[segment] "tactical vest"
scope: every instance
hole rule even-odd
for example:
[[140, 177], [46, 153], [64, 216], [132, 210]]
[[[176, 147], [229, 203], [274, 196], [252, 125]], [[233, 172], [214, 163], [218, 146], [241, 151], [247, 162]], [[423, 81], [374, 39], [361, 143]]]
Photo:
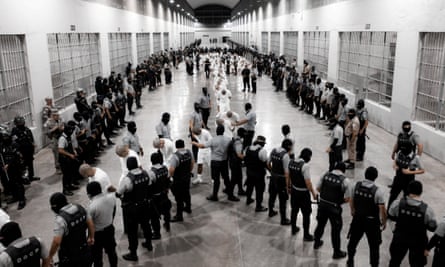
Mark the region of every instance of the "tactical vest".
[[366, 120], [363, 117], [363, 113], [368, 111], [365, 109], [367, 108], [363, 108], [363, 109], [357, 111], [357, 115], [359, 119], [360, 124], [360, 128], [362, 128], [364, 125]]
[[305, 163], [304, 161], [300, 160], [299, 161], [291, 160], [289, 164], [289, 173], [292, 185], [295, 189], [300, 189], [298, 190], [306, 189], [307, 191], [307, 188], [305, 180], [303, 174], [302, 169]]
[[130, 178], [133, 187], [131, 191], [124, 194], [124, 202], [134, 204], [140, 205], [148, 203], [148, 202], [150, 198], [150, 179], [148, 175], [145, 171], [142, 171], [142, 172], [138, 174], [134, 174], [130, 172], [126, 175]]
[[33, 145], [33, 140], [31, 131], [27, 128], [23, 129], [20, 129], [16, 127], [14, 133], [17, 137], [16, 143], [17, 142], [20, 146], [21, 148], [32, 147]]
[[284, 170], [282, 161], [284, 156], [287, 152], [284, 150], [278, 152], [277, 149], [274, 149], [271, 154], [272, 170], [273, 175], [282, 176], [284, 176], [285, 171]]
[[412, 153], [409, 155], [405, 155], [404, 153], [400, 152], [398, 152], [396, 160], [396, 163], [399, 168], [399, 170], [408, 168], [411, 162], [414, 158], [414, 156]]
[[401, 132], [398, 136], [397, 143], [398, 151], [400, 151], [404, 149], [404, 148], [408, 148], [412, 150], [414, 153], [415, 149], [415, 144], [410, 140], [413, 134], [414, 134], [413, 132], [409, 133]]
[[65, 151], [71, 154], [74, 154], [74, 149], [72, 143], [71, 137], [67, 137], [66, 134], [64, 134], [60, 137], [63, 138], [67, 141], [67, 146], [65, 147], [64, 148]]
[[368, 187], [364, 186], [362, 182], [358, 182], [355, 187], [354, 192], [354, 198], [355, 216], [379, 218], [379, 208], [377, 204], [375, 204], [375, 196], [377, 189], [378, 189], [376, 185], [372, 185], [372, 187]]
[[163, 166], [160, 168], [156, 168], [152, 167], [151, 169], [154, 174], [155, 174], [156, 180], [154, 184], [152, 186], [152, 194], [157, 195], [163, 192], [169, 188], [169, 175], [167, 167]]
[[40, 267], [41, 249], [41, 245], [39, 241], [34, 236], [19, 242], [24, 242], [28, 239], [28, 244], [19, 248], [11, 245], [7, 247], [4, 252], [8, 254], [12, 262], [14, 267]]
[[71, 214], [61, 210], [58, 214], [65, 220], [67, 227], [67, 235], [63, 236], [61, 245], [59, 251], [59, 259], [77, 257], [81, 256], [81, 252], [87, 245], [86, 234], [87, 226], [86, 222], [87, 214], [84, 208], [79, 205], [75, 205], [78, 210], [75, 214]]
[[236, 145], [240, 143], [242, 143], [240, 138], [238, 137], [234, 138], [233, 138], [229, 145], [228, 152], [228, 159], [233, 163], [241, 163], [242, 161], [238, 156], [236, 150]]
[[417, 238], [425, 238], [427, 229], [425, 223], [425, 218], [427, 207], [425, 203], [421, 202], [421, 204], [417, 206], [412, 206], [407, 203], [407, 198], [403, 197], [400, 201], [399, 206], [399, 214], [396, 225], [396, 232], [403, 233], [403, 234], [412, 236], [414, 239]]
[[339, 207], [344, 201], [343, 182], [345, 178], [343, 175], [338, 175], [331, 173], [329, 173], [324, 176], [321, 188], [320, 196], [320, 200], [323, 202]]
[[249, 147], [246, 151], [246, 154], [244, 158], [244, 163], [245, 161], [247, 175], [258, 176], [264, 177], [266, 173], [266, 163], [260, 160], [259, 155], [259, 153], [262, 148], [261, 146], [255, 150], [251, 150]]
[[187, 181], [187, 179], [190, 179], [190, 168], [192, 160], [192, 156], [190, 152], [190, 151], [187, 150], [184, 154], [177, 151], [175, 154], [178, 158], [179, 163], [177, 167], [175, 169], [173, 177], [174, 181], [174, 182]]

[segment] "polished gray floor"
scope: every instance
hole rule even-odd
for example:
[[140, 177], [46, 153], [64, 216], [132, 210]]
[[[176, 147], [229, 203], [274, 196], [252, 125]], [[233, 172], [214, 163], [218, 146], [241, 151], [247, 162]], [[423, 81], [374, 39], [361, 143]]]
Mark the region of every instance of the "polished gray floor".
[[[221, 193], [219, 203], [208, 202], [205, 198], [211, 190], [211, 185], [207, 183], [192, 187], [192, 204], [193, 214], [185, 216], [185, 222], [172, 225], [171, 233], [162, 232], [162, 240], [154, 242], [154, 252], [148, 252], [140, 247], [138, 251], [140, 261], [132, 264], [119, 259], [119, 266], [233, 266], [287, 266], [326, 267], [345, 266], [345, 260], [332, 260], [332, 251], [328, 226], [324, 236], [325, 244], [320, 250], [314, 251], [311, 243], [303, 242], [301, 233], [291, 237], [290, 228], [280, 226], [278, 217], [268, 218], [267, 213], [255, 213], [252, 206], [246, 206], [244, 200], [238, 203], [229, 202]], [[304, 147], [311, 147], [314, 153], [311, 165], [312, 178], [315, 183], [326, 170], [328, 157], [325, 151], [328, 145], [327, 129], [323, 124], [315, 120], [309, 115], [301, 113], [291, 106], [284, 93], [275, 93], [269, 77], [258, 78], [258, 95], [249, 94], [241, 92], [242, 81], [240, 76], [230, 75], [228, 79], [233, 94], [232, 109], [243, 115], [244, 102], [251, 101], [257, 113], [258, 121], [256, 133], [267, 137], [267, 146], [268, 152], [281, 142], [280, 126], [286, 123], [290, 125], [296, 142], [296, 154]], [[144, 90], [143, 101], [144, 108], [137, 111], [133, 118], [138, 126], [138, 133], [147, 154], [143, 160], [144, 166], [149, 166], [149, 155], [153, 150], [151, 143], [155, 134], [154, 127], [163, 112], [170, 112], [172, 116], [171, 124], [173, 137], [187, 139], [188, 117], [203, 86], [211, 87], [214, 79], [206, 80], [202, 72], [189, 76], [185, 74], [185, 68], [183, 64], [174, 74], [174, 83], [149, 93]], [[48, 201], [50, 195], [61, 189], [61, 177], [54, 173], [52, 155], [48, 149], [43, 149], [36, 157], [37, 174], [43, 178], [40, 182], [33, 183], [27, 190], [28, 205], [21, 211], [17, 211], [15, 205], [11, 205], [8, 210], [12, 218], [21, 224], [25, 235], [38, 235], [49, 245], [52, 237], [53, 217]], [[376, 166], [381, 173], [377, 182], [388, 192], [386, 185], [391, 183], [393, 173], [390, 152], [396, 137], [371, 124], [368, 133], [370, 137], [365, 161], [357, 166], [356, 171], [347, 171], [347, 176], [354, 180], [362, 179], [364, 168], [371, 165]], [[424, 200], [434, 208], [437, 217], [441, 218], [445, 211], [443, 207], [445, 184], [444, 165], [424, 154], [422, 158], [427, 172], [417, 178], [424, 183]], [[120, 173], [120, 166], [113, 148], [109, 148], [102, 156], [98, 165], [110, 175], [113, 183], [117, 185]], [[115, 222], [119, 256], [127, 251], [128, 241], [122, 232], [121, 211], [119, 208]], [[381, 266], [387, 266], [389, 257], [388, 248], [392, 235], [388, 228], [383, 234], [383, 243], [381, 247]], [[368, 266], [368, 252], [366, 240], [362, 240], [356, 256], [357, 267]], [[342, 247], [346, 249], [346, 234], [350, 221], [349, 207], [345, 206], [343, 214], [344, 221]], [[86, 205], [88, 202], [84, 187], [68, 200]], [[315, 228], [316, 205], [314, 207], [311, 229]], [[205, 170], [205, 181], [209, 181], [208, 170]], [[208, 125], [213, 125], [215, 112], [212, 112], [212, 122]], [[301, 216], [297, 222], [301, 227]], [[121, 142], [119, 136], [114, 142]], [[265, 205], [268, 198], [265, 193]]]

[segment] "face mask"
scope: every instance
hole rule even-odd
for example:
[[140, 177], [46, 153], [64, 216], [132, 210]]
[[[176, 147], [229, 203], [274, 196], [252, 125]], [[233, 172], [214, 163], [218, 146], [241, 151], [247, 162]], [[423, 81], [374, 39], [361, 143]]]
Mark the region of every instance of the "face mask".
[[169, 120], [170, 119], [162, 119], [162, 121], [166, 126], [168, 124]]
[[136, 128], [131, 128], [127, 130], [129, 131], [129, 132], [133, 134], [135, 134], [136, 130]]
[[348, 114], [349, 119], [352, 119], [356, 116], [354, 114]]
[[403, 131], [406, 133], [409, 133], [411, 131], [411, 127], [403, 127]]

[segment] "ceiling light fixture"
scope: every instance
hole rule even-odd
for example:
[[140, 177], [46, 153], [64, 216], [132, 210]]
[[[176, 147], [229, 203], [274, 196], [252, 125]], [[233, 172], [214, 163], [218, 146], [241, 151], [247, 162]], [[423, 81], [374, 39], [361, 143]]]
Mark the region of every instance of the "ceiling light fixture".
[[175, 5], [179, 8], [180, 6], [180, 4]]
[[170, 3], [173, 4], [176, 2], [173, 0], [169, 0]]

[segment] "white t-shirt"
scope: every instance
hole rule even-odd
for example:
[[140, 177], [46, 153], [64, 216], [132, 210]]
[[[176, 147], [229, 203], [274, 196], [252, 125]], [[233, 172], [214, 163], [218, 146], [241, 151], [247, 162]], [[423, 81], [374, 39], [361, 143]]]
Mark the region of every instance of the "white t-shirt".
[[139, 156], [136, 152], [130, 149], [129, 148], [129, 152], [127, 156], [128, 157], [122, 158], [124, 157], [119, 157], [120, 162], [121, 166], [121, 172], [122, 170], [121, 176], [119, 182], [120, 183], [123, 178], [128, 174], [127, 161], [128, 158], [130, 157], [134, 157], [137, 159], [138, 165], [139, 166], [141, 166], [141, 164]]
[[160, 150], [163, 156], [164, 164], [164, 165], [168, 165], [168, 163], [170, 160], [170, 159], [174, 152], [175, 147], [173, 141], [169, 140], [171, 139], [161, 138], [161, 140], [164, 140], [164, 146]]
[[96, 167], [95, 169], [96, 171], [94, 176], [93, 177], [89, 177], [89, 183], [93, 182], [94, 181], [98, 182], [101, 185], [102, 193], [106, 193], [108, 190], [109, 186], [111, 186], [111, 182], [109, 176], [101, 169]]

